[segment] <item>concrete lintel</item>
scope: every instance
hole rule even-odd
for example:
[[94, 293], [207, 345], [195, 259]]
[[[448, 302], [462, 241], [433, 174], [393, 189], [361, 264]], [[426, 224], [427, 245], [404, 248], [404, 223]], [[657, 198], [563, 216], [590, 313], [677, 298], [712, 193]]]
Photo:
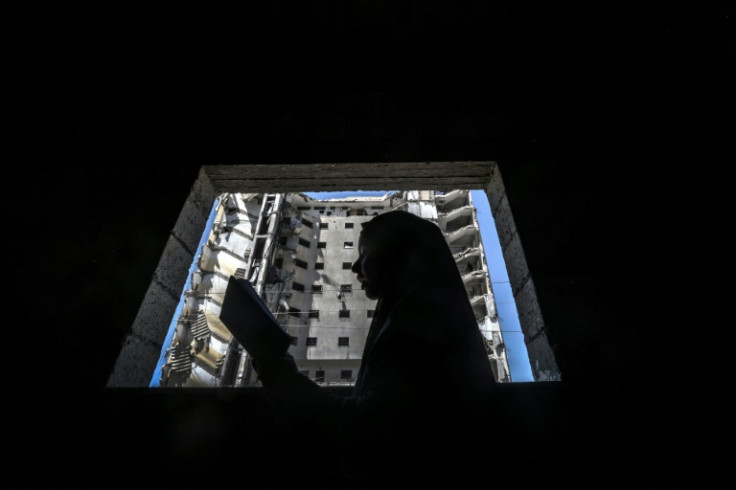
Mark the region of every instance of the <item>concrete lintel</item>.
[[353, 189], [357, 190], [412, 189], [451, 189], [455, 188], [474, 189], [485, 188], [495, 166], [495, 162], [399, 162], [395, 163], [327, 163], [271, 165], [267, 164], [232, 165], [213, 165], [203, 167], [216, 190], [220, 192], [286, 192], [321, 191]]

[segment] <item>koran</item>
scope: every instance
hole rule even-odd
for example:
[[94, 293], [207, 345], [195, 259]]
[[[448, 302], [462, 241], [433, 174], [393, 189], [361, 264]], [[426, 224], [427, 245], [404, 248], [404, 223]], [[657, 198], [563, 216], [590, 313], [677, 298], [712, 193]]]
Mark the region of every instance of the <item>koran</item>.
[[272, 356], [281, 356], [287, 351], [292, 342], [292, 338], [276, 319], [248, 280], [230, 276], [221, 308], [220, 319], [250, 356], [256, 359], [262, 359]]

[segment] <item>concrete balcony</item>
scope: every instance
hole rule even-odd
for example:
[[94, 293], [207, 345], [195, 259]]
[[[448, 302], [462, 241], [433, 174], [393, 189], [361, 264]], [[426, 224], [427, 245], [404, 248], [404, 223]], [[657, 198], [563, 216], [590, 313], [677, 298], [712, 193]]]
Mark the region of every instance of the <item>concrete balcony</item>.
[[475, 307], [478, 306], [482, 306], [486, 304], [486, 300], [485, 295], [477, 295], [471, 298], [470, 297], [470, 302], [471, 306]]
[[461, 189], [457, 189], [447, 193], [435, 196], [435, 201], [437, 205], [444, 205], [453, 201], [458, 198], [463, 197], [467, 197], [468, 191]]
[[459, 218], [464, 218], [472, 220], [472, 218], [474, 207], [468, 204], [452, 210], [448, 212], [439, 212], [437, 218], [438, 224], [441, 228], [445, 229], [450, 223]]
[[481, 251], [479, 247], [475, 247], [467, 249], [460, 248], [460, 251], [453, 254], [453, 259], [462, 273], [466, 271], [467, 264], [472, 264], [475, 269], [479, 270], [483, 267], [480, 265], [482, 262]]
[[469, 246], [473, 245], [477, 234], [477, 228], [471, 224], [450, 233], [443, 233], [447, 242], [452, 246], [456, 246], [460, 245]]

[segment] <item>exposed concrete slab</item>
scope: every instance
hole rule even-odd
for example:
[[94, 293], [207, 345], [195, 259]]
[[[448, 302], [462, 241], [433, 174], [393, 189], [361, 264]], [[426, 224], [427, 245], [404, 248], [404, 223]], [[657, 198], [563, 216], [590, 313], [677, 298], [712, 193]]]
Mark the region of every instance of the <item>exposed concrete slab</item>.
[[546, 334], [546, 329], [542, 314], [538, 303], [533, 280], [529, 277], [520, 289], [514, 295], [520, 322], [523, 333], [532, 370], [535, 381], [554, 381], [560, 379], [560, 372]]
[[547, 337], [544, 321], [539, 306], [533, 281], [527, 264], [522, 245], [505, 190], [499, 166], [494, 166], [486, 190], [503, 254], [512, 290], [515, 300], [520, 323], [524, 335], [533, 375], [536, 381], [551, 381], [561, 379], [555, 358]]
[[[112, 373], [108, 381], [107, 386], [112, 388], [129, 387], [145, 387], [149, 386], [156, 364], [160, 354], [160, 346], [155, 345], [133, 335], [129, 335], [124, 342], [119, 356]], [[152, 358], [154, 361], [151, 365]]]
[[508, 274], [512, 291], [515, 296], [530, 278], [530, 274], [523, 251], [521, 241], [518, 234], [514, 234], [509, 242], [504, 247], [502, 244], [502, 251]]
[[490, 207], [494, 215], [495, 220], [495, 210], [499, 208], [501, 199], [507, 195], [503, 184], [503, 180], [498, 166], [494, 161], [491, 170], [491, 174], [489, 180], [484, 188], [487, 196]]
[[164, 283], [153, 281], [150, 286], [132, 326], [132, 334], [150, 343], [162, 346], [174, 313], [180, 299], [181, 289], [177, 292]]
[[537, 301], [536, 292], [533, 281], [530, 277], [519, 291], [514, 294], [518, 315], [526, 340], [527, 340], [544, 328], [544, 322], [542, 314]]
[[193, 185], [189, 195], [184, 204], [178, 218], [172, 231], [173, 235], [182, 241], [183, 244], [191, 253], [196, 254], [196, 248], [200, 240], [217, 194], [209, 178], [204, 170], [200, 170], [200, 175]]
[[[157, 363], [170, 325], [188, 275], [188, 270], [198, 252], [197, 248], [208, 219], [216, 194], [211, 182], [205, 172], [201, 170], [198, 178], [194, 183], [187, 199], [184, 203], [176, 223], [167, 241], [165, 248], [134, 322], [131, 328], [131, 332], [117, 360], [111, 376], [107, 386], [142, 387], [147, 386]], [[130, 344], [147, 346], [140, 351], [135, 351]]]
[[200, 251], [195, 249], [194, 254], [189, 250], [185, 248], [183, 243], [174, 236], [170, 235], [161, 258], [153, 276], [153, 282], [159, 284], [169, 292], [175, 299], [179, 297], [188, 277], [188, 271], [195, 258], [200, 254]]
[[495, 208], [491, 207], [501, 247], [504, 248], [513, 240], [517, 233], [516, 225], [512, 215], [511, 208], [505, 193], [498, 202]]

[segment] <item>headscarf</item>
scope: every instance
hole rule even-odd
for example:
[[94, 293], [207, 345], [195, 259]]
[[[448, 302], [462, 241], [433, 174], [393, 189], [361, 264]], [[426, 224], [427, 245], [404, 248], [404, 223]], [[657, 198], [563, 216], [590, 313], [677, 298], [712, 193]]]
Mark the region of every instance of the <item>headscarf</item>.
[[420, 286], [430, 283], [442, 283], [446, 287], [465, 291], [462, 279], [451, 252], [440, 228], [432, 222], [402, 210], [394, 210], [377, 216], [371, 220], [363, 223], [361, 235], [362, 239], [380, 251], [386, 270], [378, 300], [384, 308], [391, 308], [398, 299]]
[[[435, 223], [405, 211], [395, 210], [380, 215], [362, 224], [361, 239], [376, 251], [385, 270], [374, 315], [366, 340], [364, 355], [369, 352], [385, 321], [397, 303], [409, 295], [426, 296], [431, 289], [441, 289], [443, 296], [441, 302], [432, 302], [431, 307], [452, 309], [453, 314], [452, 325], [439, 326], [443, 329], [454, 329], [464, 340], [457, 344], [458, 349], [467, 349], [470, 345], [470, 352], [457, 352], [459, 356], [475, 356], [481, 350], [486, 350], [458, 268], [442, 231]], [[487, 358], [483, 354], [483, 361], [490, 372]], [[442, 336], [447, 331], [439, 331]]]

